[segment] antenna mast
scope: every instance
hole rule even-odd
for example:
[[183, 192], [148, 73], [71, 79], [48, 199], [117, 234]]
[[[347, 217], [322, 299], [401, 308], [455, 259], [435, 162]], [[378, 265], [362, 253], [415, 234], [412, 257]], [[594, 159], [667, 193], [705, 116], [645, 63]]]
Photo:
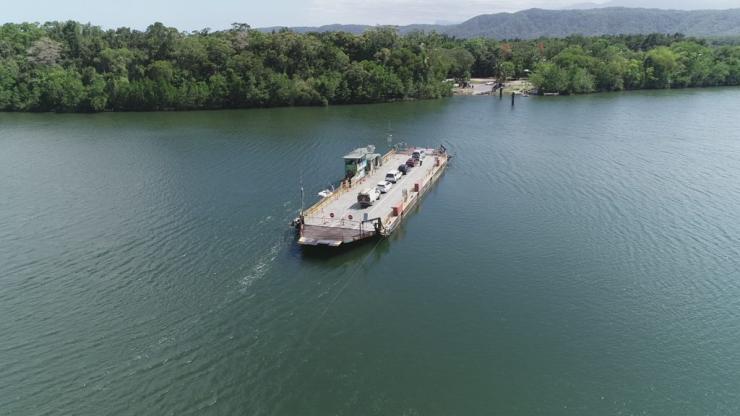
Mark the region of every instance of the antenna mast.
[[387, 139], [387, 144], [389, 148], [393, 147], [393, 138], [391, 126], [391, 122], [389, 121], [388, 120]]
[[304, 208], [304, 190], [303, 183], [302, 174], [301, 172], [300, 181], [301, 201], [300, 215], [303, 216]]

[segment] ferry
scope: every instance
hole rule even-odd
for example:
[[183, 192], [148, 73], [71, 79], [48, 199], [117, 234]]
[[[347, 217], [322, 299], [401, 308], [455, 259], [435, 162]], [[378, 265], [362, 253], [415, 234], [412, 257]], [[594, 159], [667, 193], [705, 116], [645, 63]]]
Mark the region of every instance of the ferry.
[[370, 145], [352, 151], [343, 157], [345, 175], [339, 187], [330, 191], [322, 191], [320, 200], [310, 207], [301, 211], [299, 217], [292, 222], [298, 231], [298, 244], [305, 246], [317, 246], [338, 247], [370, 238], [389, 236], [399, 227], [408, 212], [417, 205], [424, 194], [434, 185], [446, 168], [451, 157], [444, 146], [435, 149], [420, 147], [395, 147], [385, 154], [377, 153], [374, 146]]

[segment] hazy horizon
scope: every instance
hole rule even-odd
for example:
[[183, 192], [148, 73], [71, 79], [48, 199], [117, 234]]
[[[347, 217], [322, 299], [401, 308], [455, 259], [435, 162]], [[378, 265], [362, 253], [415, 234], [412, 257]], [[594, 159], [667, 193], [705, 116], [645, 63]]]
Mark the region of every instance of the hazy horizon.
[[551, 9], [574, 9], [609, 7], [632, 7], [688, 10], [703, 9], [723, 9], [740, 7], [740, 0], [710, 0], [701, 2], [682, 0], [598, 0], [594, 1], [560, 0], [499, 0], [495, 1], [473, 0], [379, 0], [372, 2], [364, 0], [278, 0], [258, 4], [246, 4], [238, 0], [214, 0], [207, 7], [192, 0], [184, 0], [177, 2], [166, 0], [130, 0], [124, 4], [119, 2], [97, 2], [93, 4], [84, 0], [70, 0], [62, 4], [48, 0], [42, 0], [37, 2], [15, 3], [6, 6], [1, 23], [38, 22], [72, 20], [87, 22], [107, 28], [126, 27], [141, 29], [156, 21], [187, 31], [208, 28], [215, 30], [225, 29], [235, 22], [246, 23], [254, 27], [289, 26], [317, 26], [333, 24], [396, 25], [421, 24], [452, 24], [461, 22], [481, 14], [513, 12], [534, 8]]

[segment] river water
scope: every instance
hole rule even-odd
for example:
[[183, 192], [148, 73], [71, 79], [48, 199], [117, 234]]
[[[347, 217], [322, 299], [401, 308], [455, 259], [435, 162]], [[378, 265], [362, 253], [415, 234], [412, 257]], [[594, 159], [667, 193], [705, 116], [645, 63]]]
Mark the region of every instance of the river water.
[[[473, 97], [382, 105], [210, 112], [73, 115], [0, 113], [0, 414], [17, 415], [373, 415], [731, 415], [740, 410], [740, 89], [710, 89], [518, 99], [513, 109], [508, 99]], [[450, 168], [394, 236], [330, 256], [300, 251], [288, 223], [300, 208], [300, 177], [307, 192], [307, 203], [342, 172], [342, 154], [369, 143], [384, 150], [389, 127], [395, 139], [435, 147], [443, 142], [456, 156]]]

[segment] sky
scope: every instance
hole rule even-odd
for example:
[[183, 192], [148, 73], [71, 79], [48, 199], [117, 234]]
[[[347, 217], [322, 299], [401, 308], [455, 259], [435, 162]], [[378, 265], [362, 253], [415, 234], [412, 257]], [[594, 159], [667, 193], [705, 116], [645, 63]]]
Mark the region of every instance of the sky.
[[610, 5], [617, 6], [691, 9], [740, 7], [740, 0], [208, 0], [15, 0], [0, 0], [3, 4], [0, 16], [0, 22], [41, 22], [55, 20], [73, 20], [88, 22], [108, 28], [126, 26], [141, 29], [156, 21], [188, 31], [209, 28], [214, 30], [227, 28], [233, 22], [247, 23], [254, 27], [285, 26], [314, 26], [337, 23], [350, 24], [386, 24], [401, 25], [415, 23], [457, 23], [477, 15], [486, 13], [509, 12], [531, 8], [560, 9], [576, 5], [582, 9], [584, 2], [597, 7]]

